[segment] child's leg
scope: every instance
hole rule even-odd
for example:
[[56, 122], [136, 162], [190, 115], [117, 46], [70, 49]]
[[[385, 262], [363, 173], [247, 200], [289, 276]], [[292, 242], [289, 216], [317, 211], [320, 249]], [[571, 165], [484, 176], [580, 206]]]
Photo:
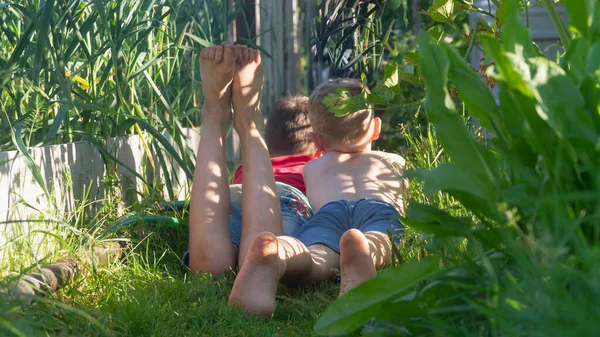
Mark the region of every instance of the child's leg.
[[233, 84], [232, 102], [234, 110], [234, 125], [239, 135], [242, 148], [243, 181], [242, 208], [243, 227], [238, 260], [240, 266], [244, 263], [246, 253], [252, 241], [259, 233], [267, 231], [277, 235], [283, 235], [282, 216], [269, 154], [265, 143], [255, 122], [261, 116], [260, 103], [263, 81], [262, 63], [258, 51], [252, 49], [245, 46], [236, 45], [237, 56], [236, 67]]
[[201, 52], [200, 59], [202, 86], [204, 97], [204, 104], [202, 110], [202, 129], [201, 140], [199, 144], [190, 204], [190, 213], [189, 268], [195, 272], [208, 272], [216, 276], [236, 266], [236, 248], [231, 244], [228, 225], [230, 195], [229, 190], [224, 143], [226, 135], [226, 129], [231, 118], [230, 100], [231, 96], [231, 85], [235, 67], [236, 53], [232, 44], [223, 44], [223, 46], [208, 47]]
[[252, 242], [247, 253], [246, 262], [242, 267], [236, 278], [229, 300], [229, 304], [237, 306], [249, 313], [267, 317], [271, 316], [275, 308], [276, 294], [279, 280], [296, 285], [308, 285], [335, 277], [339, 264], [339, 255], [325, 245], [313, 245], [308, 248], [295, 238], [286, 236], [277, 237], [271, 233], [265, 232], [259, 234]]
[[340, 240], [340, 269], [341, 275], [340, 296], [367, 280], [375, 277], [377, 273], [376, 270], [384, 267], [390, 264], [392, 257], [392, 244], [387, 234], [374, 231], [363, 233], [356, 229], [350, 229], [343, 234]]

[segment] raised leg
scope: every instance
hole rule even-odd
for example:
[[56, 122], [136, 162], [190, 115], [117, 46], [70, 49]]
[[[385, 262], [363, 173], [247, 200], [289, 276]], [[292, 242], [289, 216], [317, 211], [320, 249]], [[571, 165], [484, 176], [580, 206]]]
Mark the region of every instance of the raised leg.
[[355, 229], [350, 229], [344, 233], [340, 241], [340, 264], [341, 278], [340, 295], [344, 294], [363, 282], [376, 276], [378, 270], [390, 264], [392, 256], [392, 247], [391, 242], [387, 234], [379, 232], [369, 232], [363, 233]]
[[231, 88], [235, 67], [236, 54], [234, 46], [229, 43], [223, 45], [205, 48], [200, 54], [200, 63], [204, 104], [202, 110], [202, 132], [196, 162], [190, 207], [190, 231], [189, 250], [190, 254], [189, 265], [190, 269], [195, 272], [207, 272], [216, 276], [228, 271], [236, 265], [237, 252], [230, 239], [228, 226], [229, 222], [229, 190], [225, 151], [225, 145], [226, 129], [231, 119]]
[[234, 125], [239, 136], [242, 147], [243, 182], [242, 205], [242, 223], [243, 227], [239, 253], [239, 265], [243, 265], [247, 251], [252, 241], [259, 233], [267, 231], [277, 236], [283, 234], [281, 211], [276, 189], [269, 153], [256, 123], [261, 118], [260, 105], [260, 98], [264, 79], [261, 59], [258, 51], [241, 45], [236, 45], [237, 59], [233, 85], [232, 102], [234, 110]]
[[277, 287], [280, 280], [287, 284], [300, 285], [306, 285], [326, 280], [335, 277], [339, 263], [339, 255], [324, 245], [315, 245], [308, 248], [295, 238], [284, 236], [276, 237], [271, 233], [265, 232], [259, 234], [252, 242], [247, 253], [245, 264], [241, 268], [235, 281], [229, 300], [230, 305], [237, 306], [251, 314], [267, 317], [271, 316], [275, 308]]

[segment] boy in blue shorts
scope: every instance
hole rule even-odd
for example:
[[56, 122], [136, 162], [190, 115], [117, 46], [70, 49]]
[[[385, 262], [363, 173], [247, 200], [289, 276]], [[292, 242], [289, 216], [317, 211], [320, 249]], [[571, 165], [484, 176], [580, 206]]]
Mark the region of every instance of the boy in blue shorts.
[[371, 142], [379, 137], [382, 122], [375, 117], [371, 109], [360, 110], [343, 117], [336, 117], [323, 103], [328, 94], [336, 94], [336, 87], [345, 87], [354, 96], [359, 95], [364, 88], [361, 82], [349, 79], [340, 79], [323, 83], [314, 90], [309, 99], [309, 118], [313, 129], [312, 138], [318, 150], [322, 151], [323, 156], [309, 162], [305, 165], [303, 174], [307, 189], [307, 195], [316, 213], [291, 236], [284, 236], [267, 230], [255, 236], [248, 249], [244, 263], [237, 276], [229, 300], [230, 305], [235, 305], [249, 313], [268, 317], [274, 312], [277, 287], [279, 282], [296, 285], [311, 284], [334, 278], [339, 270], [341, 274], [340, 295], [366, 280], [375, 277], [376, 270], [390, 264], [392, 256], [392, 244], [387, 233], [399, 235], [403, 229], [397, 218], [403, 211], [406, 183], [399, 177], [405, 162], [401, 156], [371, 150]]

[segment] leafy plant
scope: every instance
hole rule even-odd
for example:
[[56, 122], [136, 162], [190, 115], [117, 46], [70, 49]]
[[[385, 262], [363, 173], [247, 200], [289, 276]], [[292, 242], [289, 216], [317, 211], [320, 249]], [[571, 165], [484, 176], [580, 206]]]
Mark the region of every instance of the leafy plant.
[[[191, 180], [193, 164], [183, 141], [182, 127], [199, 125], [199, 107], [202, 100], [197, 55], [203, 47], [226, 39], [227, 25], [236, 17], [237, 12], [229, 10], [229, 1], [191, 1], [159, 2], [144, 0], [110, 1], [93, 1], [71, 0], [65, 2], [30, 0], [4, 4], [0, 8], [0, 128], [0, 151], [17, 149], [28, 158], [27, 147], [46, 145], [89, 139], [100, 150], [109, 168], [115, 158], [103, 148], [103, 139], [116, 136], [151, 134], [150, 143], [144, 143], [151, 168], [164, 163], [153, 158], [173, 158]], [[39, 169], [29, 160], [29, 165], [35, 174]], [[43, 181], [36, 175], [36, 180], [44, 187]]]
[[[565, 2], [571, 26], [566, 51], [559, 64], [544, 57], [534, 45], [528, 30], [520, 18], [520, 2], [516, 0], [503, 1], [504, 23], [502, 31], [482, 32], [477, 35], [491, 64], [486, 73], [498, 84], [498, 103], [490, 90], [455, 48], [433, 39], [429, 33], [422, 32], [419, 37], [421, 72], [426, 87], [425, 110], [450, 161], [431, 169], [419, 169], [408, 172], [407, 176], [424, 182], [424, 194], [429, 195], [443, 193], [459, 201], [468, 213], [462, 215], [435, 205], [411, 202], [403, 224], [432, 237], [427, 254], [443, 257], [437, 272], [421, 281], [405, 276], [392, 283], [380, 275], [338, 299], [316, 324], [317, 332], [332, 335], [342, 335], [354, 331], [373, 319], [378, 324], [370, 324], [371, 335], [454, 336], [593, 336], [598, 331], [600, 292], [597, 263], [600, 227], [598, 217], [600, 178], [598, 169], [600, 154], [597, 145], [600, 134], [599, 102], [600, 86], [600, 5], [594, 0]], [[476, 118], [493, 135], [487, 146], [474, 137], [465, 124], [460, 107]], [[411, 291], [373, 301], [368, 308], [358, 307], [354, 301], [365, 293], [374, 291], [391, 293], [400, 288]], [[453, 99], [450, 88], [455, 88], [459, 101]], [[350, 312], [355, 319], [351, 324], [345, 322]], [[423, 261], [410, 263], [416, 270], [421, 263], [430, 263]], [[457, 250], [457, 238], [463, 247]], [[559, 32], [562, 25], [555, 20]]]
[[377, 19], [383, 11], [389, 8], [396, 9], [400, 6], [397, 2], [378, 1], [337, 1], [326, 0], [319, 2], [310, 44], [313, 57], [309, 59], [308, 72], [308, 86], [310, 90], [327, 78], [340, 77], [357, 77], [364, 76], [371, 80], [374, 73], [381, 65], [386, 41], [389, 37], [389, 31], [392, 27], [382, 27], [382, 21]]

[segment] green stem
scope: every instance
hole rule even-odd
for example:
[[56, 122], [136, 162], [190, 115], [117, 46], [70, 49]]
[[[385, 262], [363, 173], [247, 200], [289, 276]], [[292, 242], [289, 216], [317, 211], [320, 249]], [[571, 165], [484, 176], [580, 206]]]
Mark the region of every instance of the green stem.
[[564, 23], [556, 11], [553, 4], [552, 0], [542, 0], [542, 2], [546, 8], [548, 12], [553, 23], [557, 30], [565, 50], [567, 49], [569, 44], [570, 38]]
[[473, 5], [470, 3], [464, 0], [458, 0], [458, 2], [468, 7], [469, 10], [475, 12], [483, 14], [488, 16], [491, 18], [495, 18], [495, 16], [491, 11], [487, 11], [483, 9]]
[[465, 60], [469, 61], [469, 59], [476, 41], [477, 33], [478, 30], [480, 25], [480, 21], [478, 20], [477, 20], [473, 29], [473, 33], [471, 35], [471, 39], [469, 43], [468, 48], [464, 57]]
[[529, 30], [530, 26], [529, 9], [529, 4], [527, 1], [525, 5], [526, 19], [526, 26]]

